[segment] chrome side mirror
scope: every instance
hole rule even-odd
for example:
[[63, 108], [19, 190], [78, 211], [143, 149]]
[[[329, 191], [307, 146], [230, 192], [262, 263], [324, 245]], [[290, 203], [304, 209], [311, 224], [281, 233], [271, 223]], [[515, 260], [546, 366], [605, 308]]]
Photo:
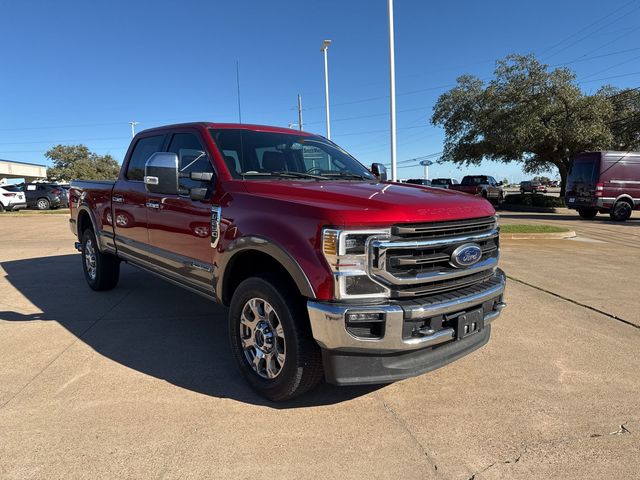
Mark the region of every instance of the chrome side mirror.
[[385, 166], [381, 163], [373, 163], [371, 167], [371, 172], [381, 181], [386, 181], [387, 179], [387, 171]]
[[169, 195], [174, 194], [178, 194], [179, 188], [178, 155], [174, 153], [166, 152], [156, 152], [149, 158], [145, 164], [145, 173], [144, 180], [145, 188], [148, 192]]

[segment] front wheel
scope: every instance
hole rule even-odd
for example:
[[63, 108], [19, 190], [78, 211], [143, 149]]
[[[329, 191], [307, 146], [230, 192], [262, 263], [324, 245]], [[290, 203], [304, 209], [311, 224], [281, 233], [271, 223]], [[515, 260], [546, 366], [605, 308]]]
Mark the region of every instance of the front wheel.
[[613, 207], [610, 212], [610, 216], [612, 220], [620, 222], [624, 222], [630, 218], [632, 213], [632, 207], [630, 203], [626, 201], [618, 201]]
[[101, 253], [98, 248], [95, 235], [91, 229], [87, 229], [83, 232], [81, 247], [83, 269], [87, 283], [93, 290], [100, 291], [113, 289], [117, 284], [119, 279], [120, 265], [119, 259], [113, 255], [105, 253]]
[[272, 401], [284, 401], [300, 395], [313, 388], [323, 379], [323, 373], [320, 349], [312, 337], [308, 316], [304, 303], [293, 286], [280, 277], [266, 274], [245, 279], [237, 288], [233, 295], [229, 311], [229, 333], [232, 352], [242, 374], [256, 392]]
[[591, 219], [595, 218], [599, 211], [595, 208], [589, 207], [582, 207], [578, 209], [578, 213], [581, 218], [586, 219]]

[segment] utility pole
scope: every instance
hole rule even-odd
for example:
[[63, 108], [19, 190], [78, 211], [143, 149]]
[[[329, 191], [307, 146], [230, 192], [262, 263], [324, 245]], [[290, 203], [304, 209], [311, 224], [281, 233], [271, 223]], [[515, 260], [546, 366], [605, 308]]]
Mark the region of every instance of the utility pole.
[[238, 115], [239, 123], [242, 124], [241, 111], [240, 89], [239, 70], [239, 63], [240, 62], [236, 61], [236, 71], [237, 91], [238, 111]]
[[298, 114], [299, 120], [298, 124], [299, 126], [299, 130], [302, 131], [303, 129], [303, 123], [302, 104], [301, 96], [302, 95], [298, 94]]
[[395, 91], [395, 66], [394, 43], [394, 31], [393, 8], [393, 0], [388, 0], [389, 39], [390, 82], [390, 127], [391, 135], [390, 139], [391, 147], [391, 165], [392, 181], [397, 181], [396, 140], [396, 114]]
[[325, 84], [325, 98], [326, 120], [326, 133], [327, 139], [331, 139], [330, 124], [329, 96], [328, 66], [327, 51], [330, 44], [331, 44], [331, 40], [324, 40], [320, 51], [324, 53], [324, 62]]
[[141, 123], [136, 121], [135, 121], [131, 121], [128, 123], [132, 126], [131, 127], [132, 138], [135, 137], [135, 126], [136, 126]]

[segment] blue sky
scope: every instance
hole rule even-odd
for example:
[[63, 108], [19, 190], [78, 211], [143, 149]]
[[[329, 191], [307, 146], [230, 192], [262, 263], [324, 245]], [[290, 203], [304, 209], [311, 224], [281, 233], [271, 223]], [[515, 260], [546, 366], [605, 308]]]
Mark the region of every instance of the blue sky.
[[[277, 1], [107, 1], [0, 1], [0, 42], [2, 49], [0, 83], [0, 158], [45, 164], [44, 152], [56, 143], [84, 143], [97, 153], [110, 153], [121, 162], [130, 139], [130, 120], [140, 121], [139, 129], [185, 120], [237, 121], [235, 65], [239, 60], [243, 122], [285, 126], [297, 121], [296, 94], [303, 95], [305, 129], [324, 134], [324, 87], [321, 43], [325, 37], [333, 41], [329, 51], [332, 138], [364, 163], [389, 162], [387, 1], [383, 0]], [[395, 0], [398, 161], [441, 152], [443, 132], [428, 123], [435, 100], [465, 72], [487, 79], [492, 73], [495, 60], [511, 53], [534, 53], [551, 65], [570, 62], [585, 92], [592, 92], [606, 82], [621, 87], [636, 87], [640, 78], [640, 0], [588, 0], [519, 2], [509, 1], [473, 1], [443, 2]], [[518, 165], [487, 164], [470, 170], [446, 164], [431, 166], [430, 177], [482, 172], [517, 181], [525, 178]], [[400, 178], [422, 176], [422, 167], [400, 168]]]

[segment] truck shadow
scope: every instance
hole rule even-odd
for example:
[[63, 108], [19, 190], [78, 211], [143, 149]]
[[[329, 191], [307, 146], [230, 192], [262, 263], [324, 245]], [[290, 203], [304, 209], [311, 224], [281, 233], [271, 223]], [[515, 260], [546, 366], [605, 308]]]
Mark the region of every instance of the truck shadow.
[[13, 321], [56, 321], [98, 353], [124, 366], [166, 381], [174, 385], [206, 395], [237, 400], [242, 402], [280, 409], [305, 407], [340, 403], [374, 391], [382, 386], [352, 387], [337, 387], [324, 384], [308, 394], [288, 402], [272, 403], [253, 393], [241, 376], [232, 358], [227, 338], [226, 309], [207, 300], [155, 277], [123, 264], [120, 282], [117, 288], [108, 292], [94, 292], [86, 285], [80, 265], [79, 254], [0, 262], [6, 274], [6, 280], [42, 313], [22, 314], [19, 309], [0, 311], [0, 320]]

